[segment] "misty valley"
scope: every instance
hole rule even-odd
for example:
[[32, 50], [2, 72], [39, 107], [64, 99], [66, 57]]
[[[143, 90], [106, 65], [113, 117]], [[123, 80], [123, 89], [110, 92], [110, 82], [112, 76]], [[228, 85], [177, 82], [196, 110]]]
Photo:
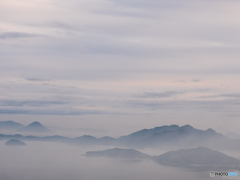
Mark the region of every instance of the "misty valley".
[[[189, 125], [182, 126], [174, 125], [156, 127], [151, 129], [145, 129], [126, 135], [115, 138], [109, 136], [99, 137], [95, 137], [89, 134], [78, 137], [67, 137], [61, 135], [62, 128], [56, 128], [52, 130], [38, 122], [33, 122], [27, 126], [11, 121], [0, 121], [0, 128], [1, 132], [0, 137], [1, 154], [0, 159], [1, 164], [0, 169], [0, 180], [9, 180], [13, 179], [24, 180], [28, 179], [35, 180], [55, 180], [76, 179], [85, 180], [89, 179], [93, 180], [132, 179], [130, 180], [159, 179], [211, 179], [210, 174], [211, 171], [222, 172], [237, 172], [240, 168], [239, 152], [240, 150], [240, 140], [237, 138], [231, 138], [216, 132], [212, 129], [202, 130], [197, 129]], [[213, 177], [221, 179], [221, 177]]]

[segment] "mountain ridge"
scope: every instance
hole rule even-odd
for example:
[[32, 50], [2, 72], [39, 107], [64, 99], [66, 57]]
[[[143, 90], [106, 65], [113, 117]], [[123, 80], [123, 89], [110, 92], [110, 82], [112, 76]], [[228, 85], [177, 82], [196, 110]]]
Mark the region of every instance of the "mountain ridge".
[[7, 120], [9, 121], [0, 121], [0, 130], [15, 130], [20, 129], [25, 127], [23, 124], [15, 122], [11, 120]]
[[[5, 139], [16, 138], [21, 140], [52, 141], [62, 142], [79, 145], [105, 145], [140, 149], [143, 148], [159, 148], [163, 150], [168, 149], [191, 148], [199, 146], [205, 146], [211, 148], [217, 148], [223, 150], [227, 150], [228, 149], [240, 151], [240, 139], [230, 139], [217, 132], [210, 128], [206, 130], [197, 129], [189, 125], [182, 126], [174, 125], [166, 125], [164, 126], [156, 127], [149, 129], [143, 129], [132, 133], [128, 135], [122, 136], [118, 138], [114, 138], [106, 136], [99, 138], [89, 135], [84, 135], [79, 137], [73, 138], [69, 138], [62, 136], [48, 136], [44, 137], [32, 136], [23, 136], [19, 134], [12, 135], [8, 135], [0, 134], [0, 140]], [[43, 126], [38, 122], [34, 122], [25, 127], [37, 126], [37, 130], [30, 128], [30, 131], [24, 131], [27, 129], [20, 130], [23, 132], [39, 132], [39, 126], [41, 130], [40, 132], [47, 132], [44, 126]]]
[[132, 133], [128, 135], [119, 137], [118, 140], [122, 145], [133, 147], [142, 147], [149, 146], [154, 147], [167, 146], [165, 147], [172, 146], [185, 146], [189, 147], [197, 145], [202, 144], [208, 143], [211, 139], [220, 138], [220, 139], [225, 137], [212, 129], [202, 130], [196, 129], [193, 127], [189, 125], [180, 126], [176, 125], [172, 125], [168, 126], [164, 125], [166, 126], [162, 126], [149, 129], [145, 129]]

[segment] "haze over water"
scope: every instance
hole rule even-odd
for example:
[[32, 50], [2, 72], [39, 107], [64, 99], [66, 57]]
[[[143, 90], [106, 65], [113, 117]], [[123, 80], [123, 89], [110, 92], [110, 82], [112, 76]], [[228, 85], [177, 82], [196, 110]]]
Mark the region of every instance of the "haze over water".
[[0, 180], [11, 180], [15, 179], [20, 180], [67, 180], [124, 180], [154, 180], [165, 179], [163, 180], [181, 179], [192, 180], [211, 179], [208, 172], [194, 172], [184, 169], [162, 166], [150, 160], [137, 160], [117, 159], [80, 156], [87, 151], [98, 150], [102, 150], [108, 148], [105, 146], [95, 147], [88, 147], [72, 146], [60, 143], [44, 142], [26, 142], [28, 146], [20, 147], [13, 147], [5, 146], [3, 141], [0, 141], [1, 156], [0, 157]]

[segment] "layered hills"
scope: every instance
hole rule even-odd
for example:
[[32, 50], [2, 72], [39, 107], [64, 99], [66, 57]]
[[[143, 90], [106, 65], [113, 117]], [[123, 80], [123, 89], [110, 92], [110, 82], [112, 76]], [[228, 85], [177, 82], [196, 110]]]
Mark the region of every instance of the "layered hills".
[[89, 151], [84, 154], [88, 157], [91, 156], [105, 157], [118, 158], [141, 159], [147, 158], [151, 159], [162, 165], [167, 166], [175, 166], [187, 168], [202, 169], [210, 168], [212, 169], [240, 169], [240, 160], [230, 156], [226, 155], [223, 153], [204, 147], [198, 147], [196, 148], [186, 149], [182, 149], [174, 151], [170, 151], [158, 156], [150, 156], [139, 151], [132, 149], [125, 149], [119, 148], [109, 149], [101, 151]]
[[[90, 135], [86, 135], [74, 138], [69, 138], [62, 136], [54, 135], [56, 136], [47, 136], [43, 137], [33, 136], [25, 136], [18, 134], [12, 135], [8, 135], [0, 134], [0, 139], [12, 139], [12, 138], [21, 140], [54, 141], [63, 142], [80, 145], [104, 145], [133, 148], [137, 149], [142, 148], [151, 148], [170, 149], [191, 148], [201, 146], [203, 146], [215, 149], [223, 149], [228, 150], [228, 149], [240, 151], [240, 139], [231, 139], [217, 132], [212, 129], [202, 130], [197, 129], [189, 125], [182, 126], [174, 125], [170, 125], [168, 126], [163, 126], [157, 127], [150, 129], [144, 129], [118, 138], [114, 138], [107, 136], [101, 138], [97, 138]], [[33, 122], [27, 126], [22, 128], [17, 131], [21, 132], [36, 133], [40, 132], [41, 133], [48, 132], [48, 129], [38, 122]]]
[[18, 123], [10, 120], [8, 121], [0, 121], [0, 130], [6, 131], [7, 130], [12, 130], [22, 132], [49, 132], [49, 130], [40, 123], [36, 121], [26, 126], [22, 125], [24, 124]]

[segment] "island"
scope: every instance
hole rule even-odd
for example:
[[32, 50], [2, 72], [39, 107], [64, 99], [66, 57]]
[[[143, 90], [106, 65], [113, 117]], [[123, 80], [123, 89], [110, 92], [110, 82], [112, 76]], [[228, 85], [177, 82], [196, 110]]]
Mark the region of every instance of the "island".
[[11, 139], [5, 143], [5, 145], [12, 146], [24, 146], [27, 144], [22, 141], [15, 139]]

